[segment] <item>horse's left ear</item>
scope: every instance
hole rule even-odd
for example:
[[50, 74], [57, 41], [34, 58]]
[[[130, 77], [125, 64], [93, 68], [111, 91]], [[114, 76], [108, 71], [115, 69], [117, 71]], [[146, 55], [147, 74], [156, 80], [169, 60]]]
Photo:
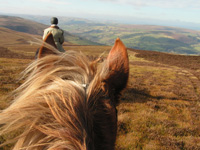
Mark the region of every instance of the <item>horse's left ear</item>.
[[56, 48], [57, 50], [57, 46], [55, 44], [53, 36], [51, 33], [49, 33], [44, 40], [42, 45], [39, 50], [38, 54], [38, 58], [40, 58], [50, 54], [56, 54], [55, 50], [52, 50]]
[[129, 61], [126, 47], [125, 46], [122, 41], [118, 38], [115, 42], [115, 43], [108, 55], [107, 60], [109, 67], [109, 74], [107, 78], [106, 79], [107, 85], [108, 83], [109, 88], [113, 89], [118, 93], [126, 87], [128, 81], [129, 71]]

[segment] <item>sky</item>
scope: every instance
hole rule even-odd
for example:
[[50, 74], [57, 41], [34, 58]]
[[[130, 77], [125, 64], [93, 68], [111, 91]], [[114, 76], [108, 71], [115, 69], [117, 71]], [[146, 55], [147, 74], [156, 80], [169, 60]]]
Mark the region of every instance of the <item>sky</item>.
[[137, 23], [144, 24], [150, 22], [153, 24], [169, 24], [175, 22], [181, 24], [185, 24], [189, 25], [194, 24], [200, 27], [200, 0], [0, 0], [0, 13], [23, 14], [31, 15], [54, 16], [58, 16], [75, 17], [92, 19], [105, 20], [118, 21], [124, 23]]

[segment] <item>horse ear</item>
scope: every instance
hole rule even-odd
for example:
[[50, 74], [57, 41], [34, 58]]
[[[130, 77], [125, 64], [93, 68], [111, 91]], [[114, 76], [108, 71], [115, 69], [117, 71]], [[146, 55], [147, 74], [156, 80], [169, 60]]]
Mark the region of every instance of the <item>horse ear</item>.
[[113, 89], [118, 93], [126, 87], [128, 81], [129, 71], [129, 61], [126, 47], [125, 46], [122, 41], [118, 38], [117, 38], [114, 45], [108, 55], [107, 60], [109, 68], [109, 74], [106, 80], [106, 81], [108, 84], [109, 88]]
[[45, 38], [42, 45], [39, 50], [38, 57], [39, 58], [43, 57], [50, 54], [56, 54], [56, 52], [52, 50], [56, 48], [57, 50], [57, 46], [55, 44], [54, 39], [52, 33], [49, 33]]

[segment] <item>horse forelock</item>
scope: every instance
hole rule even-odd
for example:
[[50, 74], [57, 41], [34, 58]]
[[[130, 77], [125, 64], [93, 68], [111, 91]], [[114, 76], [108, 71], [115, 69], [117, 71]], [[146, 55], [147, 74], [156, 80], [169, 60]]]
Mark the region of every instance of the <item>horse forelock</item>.
[[[107, 65], [102, 65], [96, 70], [89, 62], [87, 57], [80, 53], [69, 51], [62, 55], [50, 55], [34, 61], [25, 71], [26, 80], [15, 92], [19, 93], [11, 106], [4, 110], [1, 115], [0, 124], [4, 124], [1, 134], [10, 132], [15, 130], [22, 129], [22, 133], [19, 137], [14, 149], [34, 149], [35, 147], [48, 150], [53, 149], [86, 149], [87, 144], [92, 141], [91, 136], [94, 136], [91, 130], [93, 127], [93, 123], [91, 109], [95, 112], [95, 108], [93, 108], [100, 96], [104, 95], [106, 92], [102, 90], [102, 79], [105, 78], [108, 71]], [[90, 137], [88, 140], [88, 133]]]

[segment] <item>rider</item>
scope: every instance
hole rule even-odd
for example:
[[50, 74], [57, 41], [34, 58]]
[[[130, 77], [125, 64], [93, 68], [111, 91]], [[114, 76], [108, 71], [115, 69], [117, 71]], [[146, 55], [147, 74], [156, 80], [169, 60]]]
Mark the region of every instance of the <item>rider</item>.
[[44, 30], [43, 39], [43, 41], [48, 34], [49, 33], [51, 32], [53, 36], [54, 40], [58, 50], [61, 52], [65, 52], [65, 51], [62, 46], [62, 45], [64, 42], [64, 31], [57, 26], [58, 22], [58, 19], [56, 17], [52, 17], [51, 20], [51, 26]]

